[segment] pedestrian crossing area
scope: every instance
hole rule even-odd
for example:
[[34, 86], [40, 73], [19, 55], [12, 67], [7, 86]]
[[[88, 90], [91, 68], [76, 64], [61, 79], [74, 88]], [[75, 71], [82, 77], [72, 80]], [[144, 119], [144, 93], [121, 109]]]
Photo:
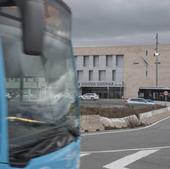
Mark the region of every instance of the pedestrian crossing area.
[[[159, 152], [164, 150], [156, 149], [146, 149], [146, 150], [118, 152], [114, 153], [110, 152], [105, 153], [101, 152], [92, 153], [88, 152], [82, 152], [80, 156], [81, 158], [81, 165], [80, 169], [160, 169], [159, 167], [159, 164], [157, 159], [159, 155], [159, 153], [163, 155], [163, 152]], [[169, 161], [167, 159], [166, 163], [168, 164], [160, 168], [163, 169], [169, 169], [170, 167]]]
[[81, 152], [80, 157], [83, 157], [89, 155], [91, 153], [82, 153]]

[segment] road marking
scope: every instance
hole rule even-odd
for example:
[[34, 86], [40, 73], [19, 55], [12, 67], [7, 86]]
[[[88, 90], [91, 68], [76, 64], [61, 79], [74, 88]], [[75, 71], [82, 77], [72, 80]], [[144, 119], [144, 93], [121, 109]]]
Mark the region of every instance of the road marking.
[[170, 146], [164, 146], [160, 147], [156, 147], [142, 148], [127, 149], [110, 150], [96, 151], [92, 151], [80, 152], [83, 154], [96, 154], [107, 153], [111, 153], [124, 152], [137, 151], [141, 151], [145, 150], [143, 151], [147, 150], [145, 151], [150, 150], [156, 150], [160, 149], [158, 150], [165, 149], [170, 149]]
[[132, 163], [133, 163], [138, 160], [145, 157], [150, 155], [160, 150], [158, 149], [156, 150], [146, 150], [140, 151], [136, 153], [132, 154], [120, 159], [113, 162], [102, 167], [109, 169], [129, 169], [125, 167], [129, 165]]
[[108, 131], [100, 132], [88, 133], [84, 133], [80, 135], [84, 137], [87, 136], [93, 136], [97, 135], [112, 134], [120, 133], [129, 132], [138, 131], [147, 129], [152, 127], [168, 119], [170, 119], [170, 116], [167, 117], [156, 122], [148, 126], [139, 128], [131, 129], [118, 129], [115, 131]]
[[81, 153], [80, 156], [81, 157], [89, 155], [91, 153]]

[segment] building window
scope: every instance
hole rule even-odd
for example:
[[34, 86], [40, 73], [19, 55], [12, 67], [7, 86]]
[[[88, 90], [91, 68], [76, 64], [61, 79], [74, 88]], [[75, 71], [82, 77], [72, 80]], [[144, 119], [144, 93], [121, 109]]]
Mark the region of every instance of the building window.
[[89, 81], [93, 81], [93, 70], [89, 70]]
[[112, 70], [112, 81], [115, 81], [116, 79], [116, 70]]
[[10, 78], [11, 81], [14, 81], [16, 79], [14, 78]]
[[111, 63], [113, 63], [113, 59], [112, 55], [106, 55], [106, 66], [112, 67], [110, 66], [114, 65]]
[[15, 81], [18, 82], [21, 80], [19, 78], [15, 78]]
[[105, 81], [106, 79], [106, 70], [99, 70], [99, 81]]
[[93, 65], [94, 67], [98, 67], [99, 65], [99, 56], [97, 55], [95, 56], [93, 56]]
[[83, 70], [78, 70], [77, 73], [77, 79], [78, 81], [82, 81], [83, 79]]
[[123, 55], [116, 55], [116, 66], [119, 67], [123, 67]]
[[83, 56], [83, 65], [84, 67], [88, 67], [89, 65], [89, 56]]
[[24, 81], [27, 82], [29, 81], [28, 78], [24, 78]]
[[75, 66], [77, 66], [77, 56], [74, 56]]

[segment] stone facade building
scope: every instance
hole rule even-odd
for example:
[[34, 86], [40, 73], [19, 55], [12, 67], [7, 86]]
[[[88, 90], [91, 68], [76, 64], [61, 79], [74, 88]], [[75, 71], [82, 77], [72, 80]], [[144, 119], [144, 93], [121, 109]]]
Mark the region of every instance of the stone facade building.
[[156, 63], [155, 65], [156, 57], [154, 56], [155, 50], [155, 45], [131, 46], [124, 46], [102, 47], [84, 47], [74, 48], [74, 52], [76, 65], [78, 84], [79, 84], [80, 93], [92, 92], [96, 92], [103, 98], [118, 98], [125, 97], [123, 98], [136, 97], [140, 97], [151, 98], [157, 100], [161, 100], [163, 96], [163, 92], [167, 90], [170, 94], [170, 44], [164, 45], [159, 45], [159, 52], [158, 77], [158, 84], [156, 87]]

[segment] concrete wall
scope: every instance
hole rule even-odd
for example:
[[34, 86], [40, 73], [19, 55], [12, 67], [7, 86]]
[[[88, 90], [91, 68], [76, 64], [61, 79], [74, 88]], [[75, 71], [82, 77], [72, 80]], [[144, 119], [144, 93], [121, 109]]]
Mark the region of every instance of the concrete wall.
[[[106, 54], [96, 52], [96, 53], [94, 54], [99, 56], [99, 65], [95, 67], [93, 65], [93, 59], [94, 53], [87, 52], [89, 53], [82, 51], [84, 52], [79, 51], [81, 52], [75, 52], [74, 54], [76, 57], [76, 69], [79, 70], [83, 70], [83, 80], [79, 81], [79, 79], [78, 78], [78, 82], [89, 82], [89, 70], [93, 70], [93, 80], [91, 81], [98, 82], [99, 82], [99, 70], [105, 70], [106, 72], [106, 80], [105, 78], [104, 82], [112, 82], [112, 71], [115, 70], [116, 74], [115, 73], [115, 78], [114, 83], [118, 85], [118, 84], [122, 84], [121, 85], [117, 87], [121, 87], [122, 86], [123, 76], [123, 61], [124, 57], [121, 58], [122, 61], [120, 66], [116, 66], [116, 57], [113, 52], [111, 53], [107, 53], [107, 55], [112, 55], [112, 61], [111, 66], [106, 66]], [[89, 61], [88, 66], [83, 66], [83, 58], [84, 56], [88, 56], [89, 57]], [[89, 49], [87, 48], [86, 48], [87, 50]], [[105, 87], [107, 87], [106, 85]]]

